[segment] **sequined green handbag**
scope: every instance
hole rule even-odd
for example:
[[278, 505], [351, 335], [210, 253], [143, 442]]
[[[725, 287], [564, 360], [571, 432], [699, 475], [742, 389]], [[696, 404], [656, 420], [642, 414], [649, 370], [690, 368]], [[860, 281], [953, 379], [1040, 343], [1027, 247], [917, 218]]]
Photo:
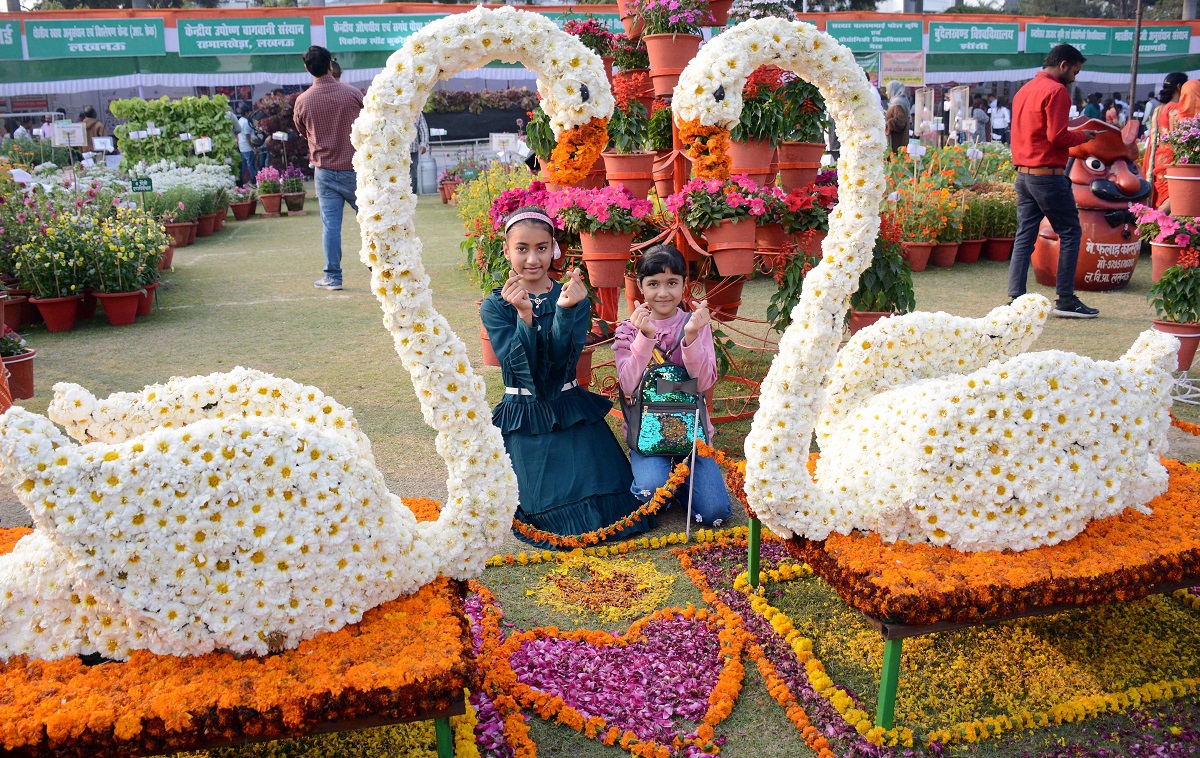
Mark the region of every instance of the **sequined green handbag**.
[[621, 393], [622, 409], [626, 425], [626, 441], [629, 447], [644, 456], [684, 457], [692, 454], [693, 438], [708, 443], [707, 431], [704, 423], [706, 411], [704, 395], [698, 388], [697, 380], [689, 375], [684, 366], [671, 362], [665, 358], [676, 351], [682, 341], [685, 322], [680, 329], [680, 336], [671, 350], [664, 353], [656, 349], [650, 363], [644, 371], [638, 386], [630, 398]]

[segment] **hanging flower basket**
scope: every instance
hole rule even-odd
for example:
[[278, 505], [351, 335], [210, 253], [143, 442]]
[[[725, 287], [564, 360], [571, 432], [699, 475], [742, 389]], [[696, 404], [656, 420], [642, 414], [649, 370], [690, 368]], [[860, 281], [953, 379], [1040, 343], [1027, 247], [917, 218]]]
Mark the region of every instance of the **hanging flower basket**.
[[930, 242], [902, 242], [902, 246], [904, 251], [903, 256], [908, 261], [911, 271], [916, 272], [924, 271], [926, 269], [934, 243]]
[[933, 246], [930, 253], [929, 262], [937, 267], [948, 268], [953, 266], [956, 260], [959, 246], [959, 242], [940, 242]]
[[1177, 370], [1182, 371], [1187, 371], [1191, 368], [1197, 349], [1200, 344], [1200, 323], [1184, 323], [1152, 319], [1153, 329], [1176, 337], [1181, 342], [1177, 358]]
[[730, 141], [730, 155], [732, 162], [731, 175], [747, 174], [752, 180], [761, 185], [765, 184], [770, 171], [774, 149], [768, 140]]
[[978, 239], [974, 240], [964, 240], [959, 243], [958, 255], [956, 260], [960, 263], [974, 263], [979, 260], [985, 240], [983, 239]]
[[624, 282], [625, 267], [629, 259], [634, 237], [633, 233], [621, 234], [610, 232], [581, 233], [582, 258], [587, 268], [588, 280], [593, 287], [621, 287]]
[[1182, 249], [1180, 245], [1157, 243], [1152, 242], [1150, 246], [1151, 250], [1152, 270], [1152, 282], [1158, 282], [1167, 269], [1177, 264], [1179, 255]]
[[752, 219], [744, 219], [736, 223], [731, 219], [726, 219], [717, 226], [709, 228], [705, 233], [708, 253], [713, 259], [719, 274], [724, 277], [749, 275], [754, 269], [754, 255], [756, 247], [756, 227]]
[[990, 238], [985, 241], [983, 251], [988, 260], [998, 262], [1008, 261], [1011, 256], [1013, 245], [1016, 238], [1009, 237], [1005, 238]]
[[783, 189], [787, 192], [807, 185], [815, 181], [821, 166], [820, 161], [825, 149], [824, 143], [812, 142], [782, 142], [778, 149], [778, 168]]
[[75, 326], [79, 304], [82, 299], [82, 295], [72, 295], [74, 296], [39, 299], [40, 298], [30, 298], [29, 302], [33, 303], [45, 321], [48, 331], [53, 332], [71, 331]]
[[602, 153], [607, 181], [610, 186], [623, 185], [636, 197], [642, 199], [646, 198], [654, 182], [653, 171], [655, 152], [646, 152], [626, 154], [608, 152]]
[[671, 95], [683, 70], [697, 53], [703, 40], [700, 35], [684, 34], [656, 34], [643, 37], [650, 62], [651, 79], [653, 79], [655, 96], [663, 97]]
[[33, 398], [34, 392], [34, 366], [33, 361], [37, 351], [30, 349], [20, 355], [2, 357], [3, 366], [9, 371], [8, 383], [13, 400], [21, 400]]
[[1171, 202], [1171, 215], [1178, 217], [1191, 217], [1200, 216], [1200, 164], [1175, 164], [1166, 167], [1165, 177]]
[[105, 314], [111, 326], [118, 326], [131, 325], [135, 322], [139, 304], [143, 294], [140, 290], [130, 292], [110, 293], [96, 293], [96, 296], [104, 306]]
[[713, 318], [720, 322], [727, 322], [733, 320], [736, 316], [741, 303], [741, 298], [745, 281], [742, 277], [731, 279], [704, 279], [705, 298]]

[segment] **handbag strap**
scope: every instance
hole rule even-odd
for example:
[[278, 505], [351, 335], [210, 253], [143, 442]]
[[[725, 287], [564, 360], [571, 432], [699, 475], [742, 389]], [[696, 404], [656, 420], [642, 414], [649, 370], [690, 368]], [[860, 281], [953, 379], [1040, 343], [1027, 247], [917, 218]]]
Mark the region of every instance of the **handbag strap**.
[[685, 318], [680, 327], [680, 331], [678, 337], [671, 348], [663, 353], [666, 359], [670, 360], [671, 356], [679, 349], [685, 336], [685, 328], [690, 319], [692, 312], [685, 312]]

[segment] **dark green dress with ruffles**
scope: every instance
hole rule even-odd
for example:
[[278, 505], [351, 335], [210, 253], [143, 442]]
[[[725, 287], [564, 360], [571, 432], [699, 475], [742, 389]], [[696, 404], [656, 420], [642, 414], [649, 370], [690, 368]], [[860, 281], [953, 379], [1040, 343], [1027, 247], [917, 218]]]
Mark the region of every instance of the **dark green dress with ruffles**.
[[[501, 366], [503, 381], [508, 390], [493, 412], [493, 423], [500, 429], [519, 484], [519, 507], [515, 517], [537, 528], [560, 535], [577, 535], [607, 527], [633, 512], [640, 505], [630, 491], [632, 476], [628, 460], [605, 419], [613, 403], [578, 386], [563, 390], [564, 385], [575, 380], [576, 367], [590, 327], [590, 305], [586, 300], [567, 310], [555, 307], [562, 287], [556, 282], [549, 293], [533, 300], [533, 326], [527, 326], [497, 287], [481, 306], [481, 319]], [[646, 517], [620, 533], [622, 539], [657, 526], [653, 517]], [[532, 542], [541, 547], [551, 547], [547, 542]]]

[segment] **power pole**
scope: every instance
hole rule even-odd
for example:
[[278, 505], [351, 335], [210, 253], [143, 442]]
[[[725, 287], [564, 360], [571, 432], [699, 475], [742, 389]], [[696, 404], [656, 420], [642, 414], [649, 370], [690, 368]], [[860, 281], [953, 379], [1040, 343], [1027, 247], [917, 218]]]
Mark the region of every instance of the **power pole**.
[[1132, 70], [1129, 94], [1129, 106], [1131, 116], [1133, 106], [1136, 101], [1136, 92], [1138, 81], [1138, 68], [1143, 12], [1143, 4], [1142, 0], [1136, 0], [1135, 23], [1135, 36], [1133, 42], [1131, 65]]

